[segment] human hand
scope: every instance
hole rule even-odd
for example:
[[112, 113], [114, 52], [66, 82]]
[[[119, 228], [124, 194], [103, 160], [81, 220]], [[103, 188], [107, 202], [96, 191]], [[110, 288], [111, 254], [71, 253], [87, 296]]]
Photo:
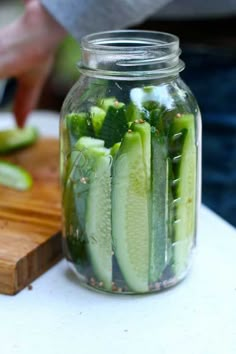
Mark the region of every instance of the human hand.
[[18, 80], [18, 85], [14, 105], [14, 112], [18, 126], [22, 127], [28, 115], [36, 105], [40, 96], [41, 91], [52, 66], [55, 52], [58, 45], [62, 39], [67, 33], [47, 12], [39, 2], [38, 0], [25, 0], [25, 11], [22, 17], [17, 20], [0, 31], [0, 78], [16, 77]]

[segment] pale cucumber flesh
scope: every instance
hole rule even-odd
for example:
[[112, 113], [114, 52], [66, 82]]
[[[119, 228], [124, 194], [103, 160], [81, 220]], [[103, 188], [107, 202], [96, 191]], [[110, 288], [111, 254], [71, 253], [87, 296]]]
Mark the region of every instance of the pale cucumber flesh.
[[173, 157], [175, 168], [175, 178], [176, 182], [175, 191], [175, 204], [176, 211], [174, 223], [174, 231], [175, 253], [174, 257], [175, 271], [177, 275], [182, 273], [187, 266], [188, 260], [188, 255], [190, 254], [194, 239], [195, 229], [195, 224], [196, 180], [196, 148], [194, 143], [195, 137], [194, 119], [193, 115], [183, 115], [177, 118], [173, 121], [172, 132], [172, 136], [177, 140], [182, 138], [181, 150], [178, 155]]
[[104, 142], [100, 140], [87, 137], [79, 139], [75, 146], [78, 150], [78, 154], [82, 154], [83, 158], [74, 163], [72, 176], [71, 176], [73, 187], [74, 200], [76, 212], [81, 233], [86, 244], [86, 252], [91, 261], [94, 273], [97, 279], [102, 285], [104, 289], [111, 290], [112, 286], [112, 252], [111, 229], [111, 160], [108, 154], [110, 151], [101, 146]]
[[119, 153], [114, 163], [113, 168], [112, 193], [112, 234], [115, 254], [122, 273], [127, 284], [130, 290], [136, 292], [140, 293], [148, 291], [149, 257], [149, 225], [148, 204], [147, 181], [141, 135], [135, 131], [130, 133], [126, 133], [121, 145]]
[[38, 135], [37, 131], [35, 128], [31, 127], [24, 127], [26, 128], [19, 129], [19, 128], [4, 130], [0, 131], [0, 153], [6, 153], [31, 145], [36, 142]]
[[168, 194], [168, 179], [169, 169], [167, 157], [167, 147], [166, 140], [162, 141], [157, 135], [152, 135], [152, 152], [151, 167], [152, 175], [151, 198], [151, 233], [150, 256], [150, 282], [153, 283], [159, 280], [167, 264], [168, 258], [168, 205], [169, 201]]
[[16, 165], [5, 161], [0, 161], [0, 185], [1, 185], [14, 189], [18, 190], [23, 191], [30, 189], [33, 183], [33, 181], [31, 175], [24, 169], [19, 166]]
[[[85, 227], [88, 243], [87, 245], [89, 254], [94, 271], [98, 281], [102, 283], [103, 287], [107, 290], [112, 290], [112, 251], [111, 228], [111, 160], [109, 156], [104, 154], [105, 155], [97, 156], [94, 162], [94, 168], [96, 176], [91, 180], [88, 193], [86, 207]], [[97, 150], [89, 150], [88, 153], [92, 155]]]

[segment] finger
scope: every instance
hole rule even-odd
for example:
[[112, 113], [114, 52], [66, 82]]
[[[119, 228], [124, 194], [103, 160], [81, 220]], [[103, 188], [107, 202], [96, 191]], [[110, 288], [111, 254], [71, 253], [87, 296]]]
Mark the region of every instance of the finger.
[[20, 127], [23, 127], [27, 118], [27, 117], [31, 111], [35, 108], [38, 102], [40, 95], [42, 87], [40, 87], [36, 82], [34, 86], [30, 86], [26, 85], [19, 80], [19, 82], [16, 94], [13, 111], [16, 118], [17, 125]]
[[19, 78], [18, 86], [15, 98], [14, 105], [13, 109], [16, 120], [16, 122], [19, 127], [23, 127], [28, 116], [31, 111], [36, 107], [40, 97], [42, 89], [46, 80], [48, 75], [49, 69], [51, 65], [45, 69], [37, 71], [37, 75], [33, 74], [33, 75], [28, 74], [23, 76]]

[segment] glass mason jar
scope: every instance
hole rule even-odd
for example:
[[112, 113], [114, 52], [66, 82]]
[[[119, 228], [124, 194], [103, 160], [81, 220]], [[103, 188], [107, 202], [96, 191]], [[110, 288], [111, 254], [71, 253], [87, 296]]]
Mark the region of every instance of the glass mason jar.
[[155, 292], [174, 285], [184, 278], [189, 268], [196, 237], [196, 218], [200, 197], [200, 174], [201, 118], [195, 98], [189, 89], [181, 79], [179, 73], [185, 66], [179, 58], [180, 52], [178, 38], [172, 34], [156, 32], [127, 30], [106, 32], [89, 35], [82, 39], [82, 57], [79, 67], [81, 76], [66, 98], [62, 108], [61, 119], [61, 170], [63, 217], [63, 244], [66, 257], [78, 274], [80, 283], [97, 290], [116, 293], [133, 294]]

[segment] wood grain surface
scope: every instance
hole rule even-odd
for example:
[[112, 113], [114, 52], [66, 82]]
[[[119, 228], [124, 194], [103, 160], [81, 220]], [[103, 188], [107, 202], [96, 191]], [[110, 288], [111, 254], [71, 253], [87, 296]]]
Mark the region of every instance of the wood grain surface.
[[61, 226], [61, 216], [59, 182], [59, 153], [58, 140], [42, 138], [34, 146], [6, 156], [0, 156], [0, 159], [4, 159], [15, 163], [25, 168], [32, 174], [34, 181], [33, 187], [29, 191], [23, 192], [0, 186], [0, 293], [9, 294], [14, 294], [29, 284], [33, 280], [48, 269], [52, 265], [61, 258], [62, 253], [60, 232]]

